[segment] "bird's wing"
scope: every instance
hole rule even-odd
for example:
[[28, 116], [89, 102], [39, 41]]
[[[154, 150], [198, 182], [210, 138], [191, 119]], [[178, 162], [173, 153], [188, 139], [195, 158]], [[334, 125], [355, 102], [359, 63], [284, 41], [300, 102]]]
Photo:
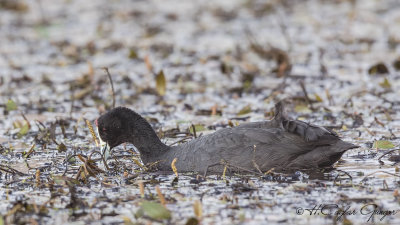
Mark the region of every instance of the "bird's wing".
[[222, 129], [212, 134], [201, 137], [192, 143], [196, 145], [190, 157], [194, 157], [203, 164], [215, 164], [224, 161], [230, 163], [234, 166], [246, 168], [254, 168], [258, 167], [263, 170], [287, 163], [301, 154], [305, 154], [315, 148], [314, 144], [307, 143], [297, 135], [285, 133], [281, 129], [273, 128], [268, 129], [252, 128], [242, 128], [236, 127], [232, 128]]
[[310, 124], [302, 121], [296, 120], [283, 119], [280, 122], [283, 129], [288, 132], [297, 135], [302, 138], [307, 142], [319, 145], [328, 145], [336, 142], [339, 138], [337, 134], [332, 131], [327, 130], [326, 128]]
[[242, 124], [237, 127], [242, 128], [259, 128], [263, 129], [280, 128], [285, 131], [299, 136], [304, 139], [304, 141], [308, 142], [312, 145], [327, 145], [332, 144], [339, 140], [339, 138], [335, 132], [327, 130], [326, 128], [301, 121], [297, 120], [293, 120], [288, 117], [285, 112], [284, 107], [282, 102], [278, 102], [275, 106], [275, 116], [273, 120], [269, 121], [254, 122]]
[[336, 133], [328, 130], [326, 128], [310, 124], [302, 121], [296, 120], [291, 120], [286, 118], [279, 121], [266, 121], [245, 123], [238, 126], [235, 128], [244, 128], [265, 129], [280, 128], [285, 131], [299, 136], [306, 142], [310, 142], [310, 144], [325, 145], [333, 143], [339, 139]]

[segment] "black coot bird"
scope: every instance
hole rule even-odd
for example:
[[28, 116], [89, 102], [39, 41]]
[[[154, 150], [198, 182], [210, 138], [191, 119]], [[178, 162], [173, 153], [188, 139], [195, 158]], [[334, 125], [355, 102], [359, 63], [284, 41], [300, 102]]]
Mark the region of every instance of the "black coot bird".
[[322, 127], [313, 125], [297, 120], [290, 120], [284, 114], [283, 106], [281, 102], [275, 105], [275, 116], [273, 120], [269, 121], [246, 123], [235, 127], [220, 129], [211, 134], [202, 136], [189, 142], [176, 146], [168, 146], [161, 142], [149, 123], [137, 113], [125, 107], [116, 107], [98, 118], [97, 124], [100, 137], [106, 144], [108, 151], [118, 145], [125, 142], [131, 143], [139, 150], [142, 161], [146, 164], [158, 161], [157, 170], [171, 170], [171, 162], [177, 157], [175, 166], [179, 172], [222, 172], [225, 166], [236, 171], [245, 171], [265, 172], [271, 169], [277, 171], [309, 169], [331, 167], [342, 155], [347, 150], [359, 147], [350, 143], [342, 141], [336, 134]]

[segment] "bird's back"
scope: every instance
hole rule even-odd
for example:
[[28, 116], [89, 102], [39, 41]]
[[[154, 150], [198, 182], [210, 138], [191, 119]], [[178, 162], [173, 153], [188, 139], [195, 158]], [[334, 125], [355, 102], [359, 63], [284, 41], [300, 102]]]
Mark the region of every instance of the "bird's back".
[[211, 134], [203, 136], [184, 144], [172, 148], [167, 157], [163, 157], [169, 162], [174, 158], [179, 158], [176, 165], [179, 171], [190, 171], [205, 172], [205, 170], [213, 172], [222, 172], [225, 166], [231, 169], [246, 171], [259, 171], [264, 172], [274, 168], [275, 170], [296, 169], [305, 169], [330, 166], [338, 160], [346, 150], [357, 147], [353, 144], [342, 141], [335, 133], [324, 128], [306, 123], [301, 121], [288, 119], [282, 112], [282, 108], [277, 103], [276, 114], [275, 118], [271, 121], [248, 123], [236, 127], [221, 129]]

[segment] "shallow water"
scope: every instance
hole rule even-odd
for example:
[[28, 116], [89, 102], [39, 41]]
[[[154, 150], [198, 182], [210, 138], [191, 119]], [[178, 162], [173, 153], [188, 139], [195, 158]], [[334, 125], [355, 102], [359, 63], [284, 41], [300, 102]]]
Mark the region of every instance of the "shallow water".
[[[88, 224], [157, 223], [185, 224], [192, 217], [196, 217], [194, 203], [200, 200], [202, 215], [196, 214], [202, 224], [359, 224], [399, 224], [399, 171], [397, 163], [388, 160], [391, 155], [399, 155], [396, 151], [379, 159], [386, 152], [398, 148], [400, 132], [399, 72], [400, 42], [400, 4], [396, 1], [259, 1], [255, 0], [241, 1], [127, 1], [20, 1], [0, 0], [0, 181], [0, 218], [10, 223]], [[164, 142], [171, 144], [188, 136], [192, 124], [198, 125], [197, 135], [239, 123], [271, 119], [274, 103], [288, 97], [295, 101], [289, 108], [291, 117], [334, 128], [344, 140], [357, 144], [360, 148], [348, 151], [330, 172], [298, 172], [294, 174], [271, 174], [263, 176], [230, 174], [208, 175], [204, 181], [193, 174], [179, 174], [178, 182], [173, 182], [176, 175], [142, 171], [131, 159], [136, 156], [132, 145], [118, 146], [113, 153], [118, 158], [107, 161], [111, 170], [74, 182], [82, 162], [77, 156], [65, 162], [72, 155], [88, 156], [98, 149], [84, 119], [92, 122], [112, 105], [112, 94], [108, 78], [102, 67], [108, 67], [114, 84], [116, 104], [130, 107], [145, 116], [152, 124]], [[166, 208], [171, 211], [171, 220], [157, 221], [144, 217], [136, 218], [135, 214], [145, 200], [160, 202], [156, 189], [157, 184], [166, 199]], [[165, 72], [166, 94], [162, 97], [157, 94], [156, 76], [161, 69]], [[394, 145], [387, 149], [376, 149], [372, 144], [378, 140], [388, 140]], [[277, 62], [276, 57], [288, 57], [291, 70], [285, 70], [287, 65]], [[371, 203], [379, 207], [375, 214], [390, 213], [395, 215], [370, 215]], [[10, 98], [18, 108], [6, 112]], [[27, 132], [22, 132], [26, 120], [31, 124]], [[139, 182], [144, 182], [144, 197], [140, 190]], [[307, 92], [308, 100], [301, 86], [302, 81]], [[101, 169], [107, 170], [101, 162], [96, 163]], [[385, 68], [373, 66], [382, 62]], [[27, 158], [25, 153], [34, 145]], [[329, 212], [324, 205], [334, 207]]]

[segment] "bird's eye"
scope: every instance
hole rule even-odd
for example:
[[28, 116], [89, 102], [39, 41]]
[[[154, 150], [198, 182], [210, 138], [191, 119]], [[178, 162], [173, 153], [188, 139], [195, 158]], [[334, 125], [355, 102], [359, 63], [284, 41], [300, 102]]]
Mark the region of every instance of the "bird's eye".
[[106, 131], [106, 128], [104, 127], [103, 126], [102, 131]]

